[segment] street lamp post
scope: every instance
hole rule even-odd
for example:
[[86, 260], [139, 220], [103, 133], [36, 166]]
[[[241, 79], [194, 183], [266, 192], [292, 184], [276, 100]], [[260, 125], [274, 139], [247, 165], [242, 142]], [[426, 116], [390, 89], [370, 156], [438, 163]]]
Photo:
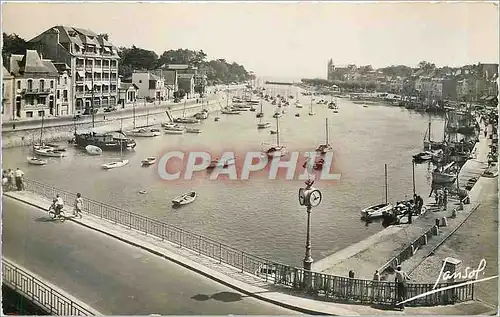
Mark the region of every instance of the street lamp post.
[[413, 192], [414, 196], [416, 194], [415, 177], [415, 161], [416, 160], [412, 159], [412, 178]]
[[321, 203], [322, 195], [320, 191], [312, 186], [314, 182], [313, 180], [309, 180], [305, 182], [306, 186], [305, 188], [299, 188], [299, 201], [300, 205], [306, 206], [307, 218], [306, 242], [305, 251], [305, 256], [303, 262], [303, 266], [305, 271], [304, 278], [304, 285], [306, 288], [311, 286], [311, 269], [313, 261], [312, 257], [310, 231], [311, 233], [311, 212], [313, 207], [317, 207]]

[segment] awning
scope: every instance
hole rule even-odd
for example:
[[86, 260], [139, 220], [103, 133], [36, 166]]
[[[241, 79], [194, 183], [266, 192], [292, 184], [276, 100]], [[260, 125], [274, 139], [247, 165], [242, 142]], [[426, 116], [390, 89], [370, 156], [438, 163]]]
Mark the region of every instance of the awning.
[[90, 83], [86, 83], [85, 85], [90, 91], [92, 89], [92, 85]]
[[77, 71], [77, 73], [80, 77], [85, 78], [85, 72], [83, 71]]
[[489, 101], [490, 101], [496, 98], [496, 96], [489, 96], [484, 100]]
[[111, 49], [108, 47], [104, 46], [103, 48], [105, 52], [107, 52], [111, 53]]

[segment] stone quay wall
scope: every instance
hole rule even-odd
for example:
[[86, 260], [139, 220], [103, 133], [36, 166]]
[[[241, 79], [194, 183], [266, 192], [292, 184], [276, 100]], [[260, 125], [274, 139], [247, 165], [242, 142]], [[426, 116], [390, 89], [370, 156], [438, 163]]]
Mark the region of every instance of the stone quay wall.
[[[92, 128], [92, 122], [90, 116], [75, 122], [70, 118], [61, 121], [46, 123], [43, 132], [43, 142], [54, 142], [68, 140], [72, 139], [75, 129], [75, 125], [77, 130], [83, 130]], [[9, 130], [2, 128], [2, 149], [29, 145], [35, 142], [39, 142], [41, 133], [41, 122], [35, 125]], [[178, 104], [171, 106], [151, 107], [148, 109], [137, 107], [135, 116], [136, 126], [143, 126], [147, 123], [157, 125], [163, 122], [169, 121], [166, 112], [170, 107], [170, 112], [174, 117], [182, 116], [184, 109], [183, 104]], [[94, 124], [96, 128], [105, 126], [110, 129], [104, 129], [109, 132], [119, 130], [121, 125], [123, 130], [129, 130], [133, 128], [133, 114], [129, 112], [125, 113], [109, 113], [95, 117]], [[185, 111], [185, 116], [189, 117], [194, 115], [201, 110], [201, 104], [187, 105]], [[223, 104], [219, 100], [213, 100], [204, 106], [211, 112], [218, 111]]]

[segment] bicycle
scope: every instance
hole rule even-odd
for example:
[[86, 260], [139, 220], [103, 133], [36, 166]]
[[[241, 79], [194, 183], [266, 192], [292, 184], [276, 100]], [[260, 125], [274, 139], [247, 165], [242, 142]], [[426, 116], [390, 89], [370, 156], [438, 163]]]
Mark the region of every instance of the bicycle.
[[51, 205], [48, 210], [49, 217], [54, 220], [60, 220], [58, 221], [63, 222], [66, 220], [66, 216], [63, 210], [61, 209], [59, 213], [56, 213], [55, 206], [53, 205]]

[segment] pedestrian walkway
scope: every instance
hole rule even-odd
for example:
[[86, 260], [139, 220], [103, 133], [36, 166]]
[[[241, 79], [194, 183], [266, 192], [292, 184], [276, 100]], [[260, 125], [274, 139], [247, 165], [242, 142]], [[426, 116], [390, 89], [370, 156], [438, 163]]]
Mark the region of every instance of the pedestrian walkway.
[[[85, 214], [83, 219], [70, 219], [74, 222], [132, 245], [172, 261], [248, 295], [283, 307], [311, 314], [348, 315], [412, 314], [416, 315], [423, 314], [452, 314], [456, 315], [473, 314], [485, 314], [490, 312], [492, 308], [477, 302], [473, 301], [450, 306], [424, 307], [408, 307], [404, 313], [400, 312], [363, 305], [336, 303], [314, 300], [306, 297], [296, 296], [301, 294], [293, 293], [285, 288], [277, 287], [270, 283], [249, 274], [243, 273], [237, 268], [222, 264], [215, 260], [201, 255], [172, 243], [135, 231], [89, 215]], [[47, 198], [28, 192], [9, 192], [4, 195], [20, 200], [30, 205], [46, 209], [51, 203]]]

